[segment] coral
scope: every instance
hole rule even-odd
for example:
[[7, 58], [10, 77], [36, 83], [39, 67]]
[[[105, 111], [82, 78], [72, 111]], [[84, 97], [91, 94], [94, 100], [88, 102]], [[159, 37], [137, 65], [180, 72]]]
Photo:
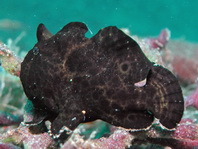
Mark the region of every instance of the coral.
[[167, 45], [166, 51], [169, 51], [169, 55], [167, 56], [163, 55], [165, 56], [164, 61], [167, 63], [169, 63], [169, 69], [171, 69], [177, 76], [180, 80], [182, 84], [186, 84], [191, 85], [196, 83], [198, 75], [198, 62], [197, 58], [198, 54], [198, 44], [189, 42], [182, 40], [171, 40]]
[[18, 29], [22, 27], [22, 23], [18, 21], [9, 19], [1, 19], [0, 22], [0, 29], [13, 30], [14, 30]]
[[178, 126], [176, 130], [173, 134], [172, 137], [177, 139], [181, 142], [179, 143], [177, 144], [180, 144], [183, 148], [187, 149], [191, 149], [195, 147], [198, 147], [198, 124], [195, 124], [192, 119], [188, 119], [190, 118], [186, 119], [183, 119]]
[[162, 50], [164, 47], [165, 49], [165, 47], [168, 42], [170, 38], [170, 31], [167, 29], [163, 29], [159, 35], [158, 37], [154, 38], [146, 38], [144, 39], [148, 45], [149, 45], [150, 49], [157, 49]]
[[22, 121], [23, 120], [22, 117], [14, 115], [10, 113], [6, 112], [1, 112], [0, 110], [0, 125], [3, 126], [11, 125], [20, 124]]
[[84, 139], [83, 136], [78, 135], [78, 133], [74, 133], [68, 141], [63, 145], [62, 149], [71, 148], [71, 149], [80, 148], [85, 149], [90, 148], [103, 149], [101, 148], [108, 149], [115, 149], [113, 148], [123, 149], [131, 146], [133, 149], [133, 146], [140, 145], [148, 145], [148, 143], [154, 144], [158, 144], [162, 146], [170, 147], [176, 149], [191, 149], [194, 147], [198, 146], [198, 125], [194, 123], [191, 119], [183, 119], [180, 123], [176, 130], [172, 133], [170, 133], [165, 130], [159, 129], [158, 131], [158, 128], [154, 127], [149, 130], [145, 132], [133, 132], [129, 133], [127, 129], [119, 128], [114, 128], [113, 132], [112, 133], [108, 138], [102, 137], [103, 138], [93, 140], [89, 139]]
[[191, 83], [195, 83], [198, 77], [198, 62], [195, 61], [184, 57], [178, 56], [174, 56], [173, 60], [171, 65], [172, 65], [173, 70], [178, 77], [183, 81]]
[[[164, 146], [170, 147], [176, 149], [191, 149], [198, 145], [197, 134], [198, 126], [191, 121], [193, 120], [187, 119], [183, 119], [177, 129], [171, 134], [165, 130], [159, 130], [155, 127], [145, 132], [143, 131], [129, 133], [129, 130], [122, 128], [113, 128], [113, 130], [109, 137], [104, 137], [97, 139], [93, 139], [94, 134], [95, 136], [95, 131], [93, 131], [89, 138], [85, 139], [84, 136], [80, 136], [77, 128], [70, 138], [62, 145], [61, 149], [75, 149], [79, 148], [86, 149], [92, 148], [97, 149], [122, 149], [139, 145], [148, 145], [148, 143], [154, 144], [158, 144]], [[1, 137], [0, 138], [3, 141], [9, 138], [18, 144], [23, 144], [25, 148], [33, 148], [38, 149], [42, 148], [53, 147], [55, 142], [54, 143], [49, 134], [45, 133], [35, 134], [31, 134], [28, 128], [23, 126], [21, 126], [14, 130], [8, 132]]]
[[95, 149], [122, 149], [127, 148], [131, 146], [131, 143], [134, 138], [133, 136], [129, 134], [130, 133], [123, 129], [117, 129], [107, 138], [103, 137], [99, 139], [92, 140], [91, 138], [86, 140], [81, 136], [77, 134], [74, 133], [69, 140], [65, 143], [61, 149], [73, 149], [77, 148], [88, 149], [94, 148]]
[[198, 125], [193, 122], [193, 120], [188, 118], [189, 119], [182, 119], [182, 120], [175, 131], [174, 132], [172, 136], [175, 138], [179, 139], [192, 140], [198, 139]]
[[7, 140], [11, 140], [8, 142], [16, 143], [20, 145], [23, 144], [24, 148], [44, 149], [51, 146], [50, 145], [53, 143], [52, 139], [48, 133], [34, 134], [31, 133], [28, 127], [19, 126], [17, 129], [10, 130], [2, 135], [1, 137], [0, 135], [0, 140], [4, 141], [2, 142], [7, 142]]
[[198, 108], [198, 86], [195, 91], [189, 96], [186, 98], [185, 105], [187, 107], [192, 106], [196, 108], [197, 110]]
[[12, 144], [6, 143], [0, 143], [0, 149], [21, 149], [21, 148]]
[[5, 44], [1, 43], [0, 44], [0, 54], [1, 64], [3, 68], [11, 74], [16, 75], [14, 76], [19, 76], [20, 74], [20, 70], [21, 70], [20, 66], [21, 64], [21, 60], [17, 58], [16, 59], [16, 55], [15, 57], [13, 53]]
[[24, 146], [25, 146], [25, 148], [39, 149], [43, 148], [44, 149], [48, 147], [50, 147], [50, 146], [52, 142], [52, 140], [51, 135], [50, 137], [48, 133], [44, 133], [35, 135], [33, 135], [30, 133], [29, 133], [28, 129], [25, 129], [23, 132], [23, 138], [22, 138]]

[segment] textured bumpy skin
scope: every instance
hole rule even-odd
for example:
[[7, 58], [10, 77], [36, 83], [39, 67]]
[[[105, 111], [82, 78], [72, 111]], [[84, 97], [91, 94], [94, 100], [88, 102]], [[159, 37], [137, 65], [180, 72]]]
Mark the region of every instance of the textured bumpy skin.
[[[154, 118], [157, 118], [162, 125], [169, 129], [175, 128], [182, 116], [184, 108], [184, 103], [181, 90], [178, 82], [174, 75], [169, 71], [161, 66], [158, 66], [148, 60], [145, 56], [136, 42], [117, 28], [112, 26], [101, 29], [96, 35], [91, 38], [86, 38], [85, 35], [87, 28], [85, 24], [78, 22], [68, 23], [58, 34], [53, 35], [40, 23], [37, 33], [38, 43], [29, 52], [22, 63], [20, 76], [24, 90], [27, 96], [33, 103], [35, 112], [33, 121], [28, 123], [35, 124], [47, 120], [52, 121], [52, 134], [58, 134], [63, 125], [73, 130], [81, 123], [101, 119], [113, 125], [131, 129], [145, 129], [152, 125]], [[138, 87], [134, 84], [146, 79], [146, 84]]]

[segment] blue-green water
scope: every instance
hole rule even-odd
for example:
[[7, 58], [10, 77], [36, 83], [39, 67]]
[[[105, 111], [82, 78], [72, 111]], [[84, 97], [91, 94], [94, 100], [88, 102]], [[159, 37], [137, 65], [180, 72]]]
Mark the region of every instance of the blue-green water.
[[117, 26], [121, 28], [129, 28], [132, 33], [142, 36], [154, 36], [158, 34], [160, 30], [167, 27], [171, 30], [172, 38], [182, 38], [189, 41], [198, 42], [197, 34], [198, 36], [198, 0], [59, 0], [55, 1], [43, 0], [1, 0], [0, 7], [0, 21], [3, 19], [8, 19], [18, 21], [23, 25], [17, 29], [4, 29], [0, 28], [0, 40], [6, 42], [7, 38], [16, 38], [22, 31], [26, 31], [26, 36], [19, 42], [19, 46], [24, 50], [28, 50], [36, 43], [36, 29], [39, 23], [44, 23], [51, 32], [55, 33], [66, 24], [72, 21], [81, 21], [87, 24], [90, 30], [95, 34], [101, 28], [111, 25]]

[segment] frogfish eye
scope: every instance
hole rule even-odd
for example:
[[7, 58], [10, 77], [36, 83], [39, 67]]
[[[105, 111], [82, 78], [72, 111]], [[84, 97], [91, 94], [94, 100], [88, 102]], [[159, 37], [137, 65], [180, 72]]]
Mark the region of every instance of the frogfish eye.
[[120, 71], [123, 73], [127, 73], [130, 69], [130, 64], [126, 62], [122, 63], [120, 65]]

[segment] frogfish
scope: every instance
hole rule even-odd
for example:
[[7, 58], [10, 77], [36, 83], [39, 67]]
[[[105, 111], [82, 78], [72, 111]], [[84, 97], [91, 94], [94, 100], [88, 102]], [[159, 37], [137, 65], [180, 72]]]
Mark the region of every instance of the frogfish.
[[[79, 22], [71, 22], [65, 26], [58, 32], [54, 35], [49, 32], [43, 24], [38, 25], [37, 36], [38, 41], [25, 57], [21, 65], [21, 70], [20, 77], [24, 91], [28, 98], [33, 103], [34, 115], [32, 121], [24, 122], [28, 124], [37, 124], [47, 121], [51, 121], [51, 132], [54, 136], [60, 134], [61, 130], [64, 126], [73, 131], [80, 123], [90, 122], [99, 119], [111, 124], [117, 126], [132, 130], [144, 130], [150, 128], [157, 118], [161, 126], [169, 130], [174, 129], [180, 121], [184, 110], [184, 102], [181, 89], [178, 80], [170, 71], [163, 67], [152, 62], [145, 56], [137, 42], [123, 32], [115, 26], [111, 26], [101, 29], [97, 34], [90, 38], [86, 38], [85, 34], [88, 30], [87, 26], [83, 23]], [[144, 83], [141, 85], [142, 80]]]

